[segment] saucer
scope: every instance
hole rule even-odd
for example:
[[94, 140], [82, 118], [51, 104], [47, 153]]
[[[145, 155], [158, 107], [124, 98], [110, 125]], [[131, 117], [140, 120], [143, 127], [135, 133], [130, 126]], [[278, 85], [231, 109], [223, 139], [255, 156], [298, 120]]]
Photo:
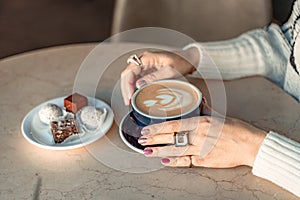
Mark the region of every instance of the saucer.
[[143, 154], [143, 150], [147, 147], [141, 145], [138, 143], [138, 139], [141, 135], [140, 132], [143, 127], [138, 125], [133, 116], [133, 113], [131, 112], [126, 115], [125, 115], [121, 121], [119, 128], [119, 133], [122, 140], [129, 148], [139, 153]]
[[119, 133], [122, 140], [129, 148], [139, 153], [144, 154], [143, 150], [147, 147], [164, 146], [166, 146], [166, 144], [162, 144], [152, 145], [143, 146], [138, 143], [138, 138], [142, 136], [140, 133], [143, 127], [145, 127], [145, 125], [141, 125], [141, 123], [138, 123], [133, 115], [133, 113], [132, 111], [123, 117], [123, 118], [120, 123], [119, 129]]

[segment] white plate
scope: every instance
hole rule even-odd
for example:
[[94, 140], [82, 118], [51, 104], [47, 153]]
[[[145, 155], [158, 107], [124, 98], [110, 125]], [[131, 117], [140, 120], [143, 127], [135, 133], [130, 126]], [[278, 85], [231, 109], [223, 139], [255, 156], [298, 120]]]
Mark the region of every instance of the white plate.
[[24, 118], [21, 125], [22, 133], [26, 140], [27, 140], [32, 144], [41, 148], [53, 150], [65, 150], [77, 148], [87, 145], [99, 139], [108, 132], [112, 125], [113, 124], [114, 116], [113, 112], [109, 105], [102, 101], [94, 98], [88, 97], [88, 105], [99, 107], [107, 109], [107, 114], [106, 118], [104, 122], [98, 130], [86, 132], [82, 134], [70, 136], [70, 138], [65, 141], [61, 143], [54, 143], [54, 142], [50, 128], [50, 126], [43, 123], [39, 120], [38, 112], [41, 108], [43, 106], [48, 103], [52, 103], [62, 107], [64, 106], [64, 99], [67, 97], [61, 97], [54, 99], [50, 100], [39, 105], [30, 111]]

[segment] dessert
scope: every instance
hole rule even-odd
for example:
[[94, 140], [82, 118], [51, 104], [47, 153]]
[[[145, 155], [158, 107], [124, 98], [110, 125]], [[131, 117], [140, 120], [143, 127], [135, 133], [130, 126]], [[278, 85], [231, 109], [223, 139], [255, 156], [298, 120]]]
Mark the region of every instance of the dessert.
[[79, 132], [78, 124], [74, 118], [70, 118], [70, 119], [63, 120], [53, 121], [50, 123], [52, 135], [55, 143], [60, 143], [64, 141], [65, 139], [74, 134], [78, 134]]
[[94, 108], [96, 107], [90, 106], [85, 106], [87, 107], [83, 107], [79, 114], [79, 118], [81, 122], [86, 128], [90, 130], [94, 130], [100, 127], [103, 123], [106, 117], [107, 111], [106, 109]]
[[71, 95], [64, 99], [64, 105], [67, 111], [71, 112], [75, 114], [76, 113], [83, 107], [88, 105], [88, 102], [87, 97], [84, 96], [77, 93], [75, 93]]
[[50, 124], [51, 121], [53, 121], [57, 120], [62, 117], [63, 117], [64, 114], [62, 109], [58, 106], [54, 104], [49, 103], [45, 105], [39, 110], [38, 114], [41, 121], [46, 124]]
[[40, 121], [48, 125], [53, 139], [51, 142], [59, 143], [73, 141], [77, 140], [79, 135], [82, 136], [86, 133], [97, 130], [104, 122], [108, 111], [104, 108], [96, 108], [92, 106], [88, 106], [88, 98], [82, 95], [77, 93], [73, 93], [73, 94], [63, 99], [63, 105], [58, 106], [58, 105], [51, 103], [46, 104], [40, 109], [38, 113]]

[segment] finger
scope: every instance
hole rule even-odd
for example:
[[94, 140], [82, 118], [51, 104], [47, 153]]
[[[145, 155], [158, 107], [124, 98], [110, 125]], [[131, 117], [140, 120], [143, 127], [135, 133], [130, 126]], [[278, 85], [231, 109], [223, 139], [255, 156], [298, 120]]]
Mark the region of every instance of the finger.
[[206, 165], [205, 166], [204, 159], [202, 159], [198, 156], [191, 156], [191, 161], [193, 166], [205, 167], [209, 167]]
[[157, 68], [158, 70], [151, 73], [147, 74], [136, 81], [136, 86], [137, 88], [141, 87], [141, 86], [154, 81], [166, 79], [178, 77], [182, 75], [173, 68], [169, 66], [155, 66], [156, 70]]
[[191, 157], [192, 165], [195, 166], [211, 168], [227, 168], [234, 167], [240, 165], [239, 163], [235, 163], [228, 160], [224, 157], [225, 158], [222, 158], [214, 156], [207, 156], [203, 158], [199, 156], [194, 155], [192, 156]]
[[179, 157], [166, 157], [161, 159], [161, 163], [166, 166], [173, 167], [189, 167], [191, 164], [191, 160], [190, 156], [183, 156]]
[[[157, 134], [149, 135], [144, 135], [138, 139], [139, 144], [143, 145], [144, 146], [150, 145], [165, 144], [175, 144], [175, 137], [174, 133], [161, 133]], [[202, 145], [204, 140], [205, 134], [203, 133], [196, 133], [193, 131], [189, 131], [187, 132], [188, 140], [189, 144], [194, 145]]]
[[138, 75], [141, 71], [141, 69], [140, 67], [133, 64], [131, 64], [122, 72], [121, 77], [121, 90], [123, 98], [125, 105], [129, 105], [129, 101], [134, 91], [135, 83]]
[[141, 132], [142, 135], [150, 135], [164, 133], [172, 133], [176, 132], [189, 131], [196, 130], [201, 123], [204, 122], [209, 122], [209, 117], [202, 116], [204, 117], [196, 117], [185, 119], [168, 121], [166, 122], [155, 124], [148, 126], [144, 127]]
[[191, 145], [187, 146], [175, 147], [177, 146], [171, 145], [167, 145], [169, 146], [157, 147], [148, 147], [144, 149], [144, 155], [148, 157], [174, 157], [192, 155], [199, 155], [200, 149], [200, 147]]
[[147, 145], [162, 144], [174, 144], [174, 135], [173, 133], [171, 134], [166, 134], [154, 135], [149, 137], [145, 136], [143, 136], [138, 140], [139, 144], [143, 145]]
[[[142, 73], [150, 70], [156, 66], [156, 59], [155, 54], [154, 54], [147, 52], [143, 52], [141, 56], [139, 56], [140, 59], [142, 63], [142, 66], [139, 66], [133, 63], [129, 64], [122, 73], [121, 76], [121, 89], [123, 98], [125, 105], [129, 105], [130, 100], [135, 88], [137, 79], [142, 76]], [[141, 81], [140, 81], [138, 85], [142, 85], [145, 84], [145, 82]]]

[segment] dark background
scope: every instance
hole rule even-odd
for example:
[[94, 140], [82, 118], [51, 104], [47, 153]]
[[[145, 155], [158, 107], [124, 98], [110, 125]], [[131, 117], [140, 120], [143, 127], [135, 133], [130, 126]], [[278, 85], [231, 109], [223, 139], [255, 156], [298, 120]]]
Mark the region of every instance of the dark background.
[[[113, 14], [114, 0], [0, 0], [0, 58], [35, 49], [52, 46], [75, 43], [92, 42], [99, 42], [104, 40], [110, 36], [111, 25]], [[273, 21], [277, 23], [282, 23], [286, 20], [290, 13], [293, 0], [273, 0]]]

